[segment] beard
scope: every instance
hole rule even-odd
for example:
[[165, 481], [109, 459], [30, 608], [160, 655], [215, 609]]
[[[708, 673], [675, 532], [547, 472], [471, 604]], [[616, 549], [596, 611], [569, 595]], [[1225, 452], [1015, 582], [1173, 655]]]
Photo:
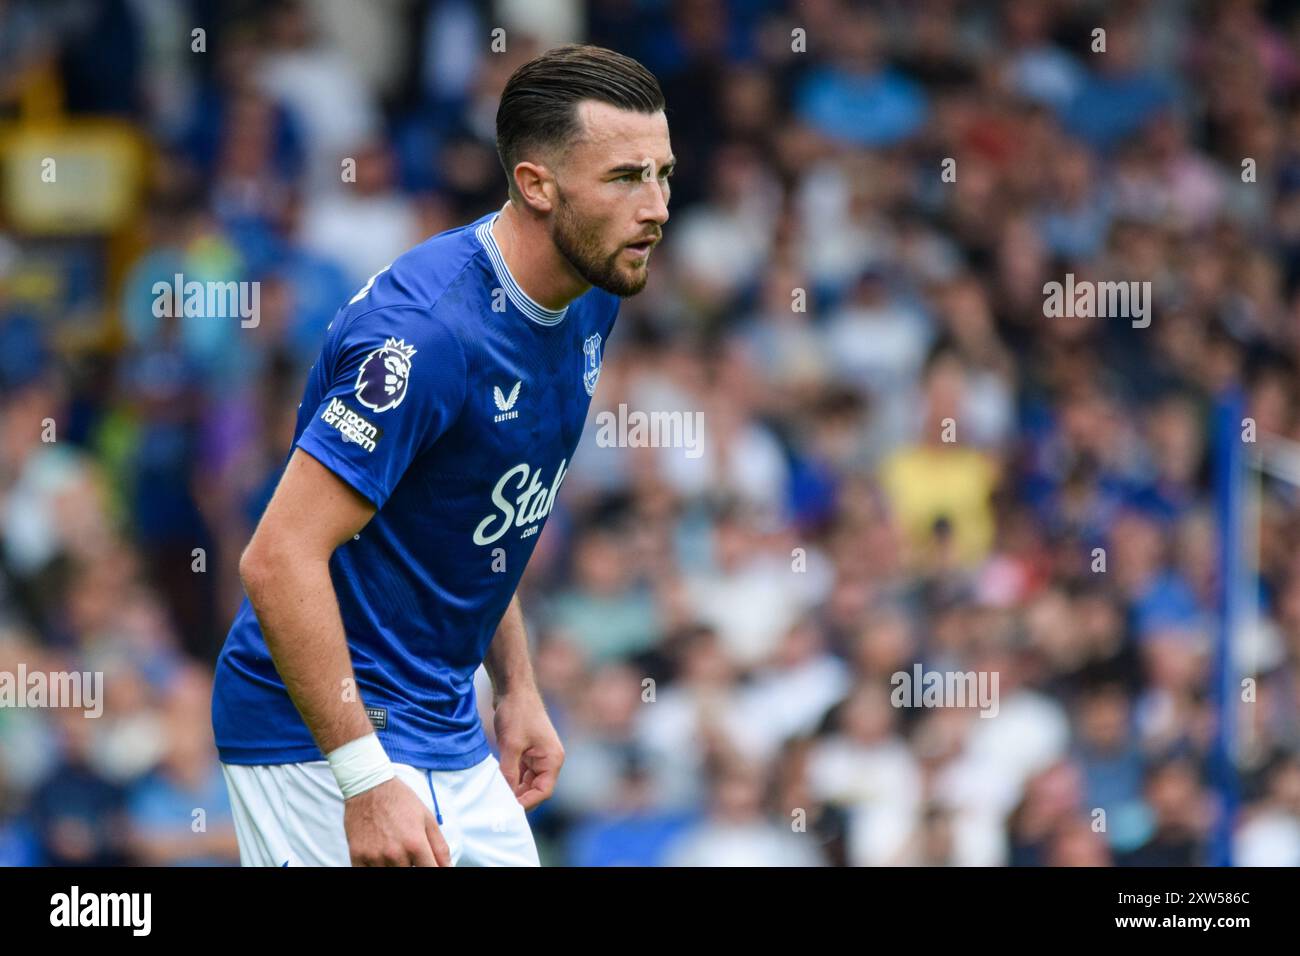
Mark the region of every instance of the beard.
[[645, 263], [639, 268], [631, 269], [620, 267], [619, 258], [624, 248], [620, 246], [608, 254], [578, 218], [561, 193], [551, 231], [551, 239], [555, 246], [582, 279], [591, 285], [621, 297], [634, 296], [643, 290], [648, 280], [648, 269]]

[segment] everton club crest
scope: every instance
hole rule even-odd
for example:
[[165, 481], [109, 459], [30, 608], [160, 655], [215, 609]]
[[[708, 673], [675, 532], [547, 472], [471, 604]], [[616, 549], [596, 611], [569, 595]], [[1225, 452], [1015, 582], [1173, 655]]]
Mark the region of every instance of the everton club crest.
[[601, 369], [601, 337], [600, 333], [594, 333], [583, 342], [584, 362], [583, 384], [589, 396], [594, 395], [595, 388]]

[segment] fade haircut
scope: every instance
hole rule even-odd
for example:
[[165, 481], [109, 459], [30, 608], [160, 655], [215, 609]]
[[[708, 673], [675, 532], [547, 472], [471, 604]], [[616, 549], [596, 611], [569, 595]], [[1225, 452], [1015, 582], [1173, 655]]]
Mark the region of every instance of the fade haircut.
[[593, 45], [572, 44], [556, 47], [519, 67], [508, 80], [496, 114], [497, 151], [507, 178], [511, 199], [519, 199], [513, 173], [517, 164], [540, 153], [561, 156], [584, 133], [576, 105], [583, 100], [596, 100], [626, 110], [650, 114], [663, 110], [666, 103], [657, 80], [640, 62], [614, 51]]

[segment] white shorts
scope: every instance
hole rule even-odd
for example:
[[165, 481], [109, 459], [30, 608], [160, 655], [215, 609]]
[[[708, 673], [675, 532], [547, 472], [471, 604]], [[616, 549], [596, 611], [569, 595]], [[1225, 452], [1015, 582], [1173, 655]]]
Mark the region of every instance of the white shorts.
[[[256, 766], [221, 764], [229, 792], [242, 866], [351, 866], [343, 822], [344, 802], [328, 763], [322, 760], [304, 763]], [[538, 854], [524, 810], [515, 797], [494, 756], [490, 755], [471, 769], [450, 771], [424, 770], [395, 762], [395, 775], [413, 789], [437, 819], [455, 866], [539, 866]]]

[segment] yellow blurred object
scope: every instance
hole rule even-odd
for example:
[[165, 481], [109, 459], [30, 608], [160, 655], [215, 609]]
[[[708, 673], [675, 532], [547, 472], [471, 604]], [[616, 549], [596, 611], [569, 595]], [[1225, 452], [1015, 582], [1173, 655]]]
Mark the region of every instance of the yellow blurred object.
[[7, 220], [19, 231], [30, 236], [64, 236], [104, 234], [121, 229], [135, 216], [143, 174], [145, 154], [137, 133], [129, 124], [99, 119], [15, 124], [0, 130], [0, 201]]
[[990, 456], [978, 450], [956, 446], [919, 445], [903, 448], [888, 456], [880, 467], [879, 478], [892, 510], [917, 553], [926, 553], [934, 547], [934, 525], [940, 519], [945, 517], [951, 526], [955, 555], [962, 564], [976, 563], [985, 556], [994, 542], [995, 522], [990, 498], [997, 481], [997, 466]]

